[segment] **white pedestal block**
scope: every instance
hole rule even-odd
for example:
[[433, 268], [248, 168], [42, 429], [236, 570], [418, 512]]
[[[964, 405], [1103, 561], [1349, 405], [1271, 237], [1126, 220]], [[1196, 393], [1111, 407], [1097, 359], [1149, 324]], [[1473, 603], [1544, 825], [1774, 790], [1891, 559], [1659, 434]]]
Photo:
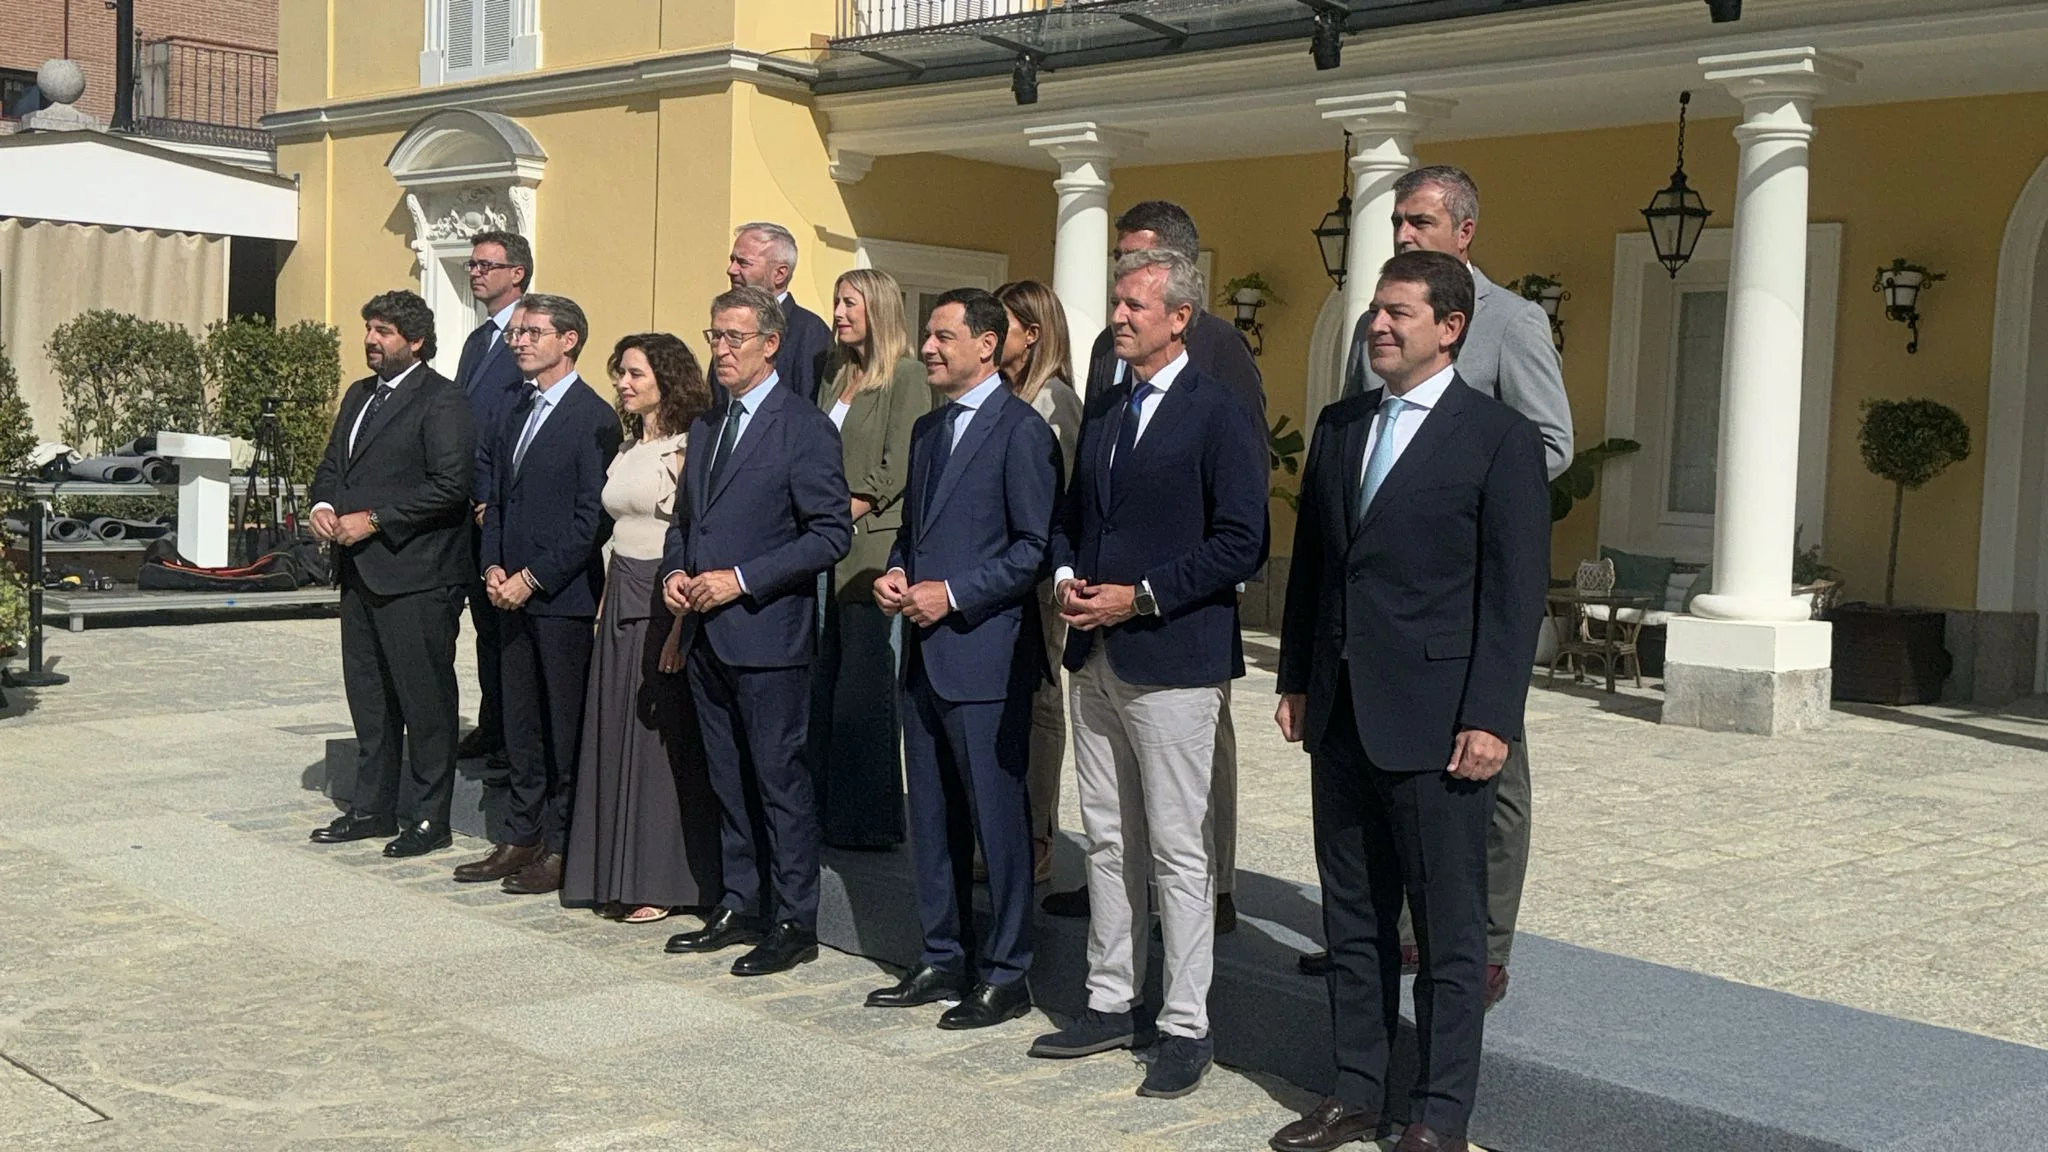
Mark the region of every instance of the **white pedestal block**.
[[1730, 621], [1678, 615], [1669, 622], [1665, 667], [1666, 695], [1661, 722], [1678, 726], [1769, 735], [1826, 726], [1830, 715], [1832, 626], [1824, 621]]
[[200, 566], [221, 567], [228, 563], [230, 474], [231, 445], [225, 438], [168, 432], [157, 434], [158, 452], [175, 460], [179, 468], [177, 530], [178, 552], [186, 559]]

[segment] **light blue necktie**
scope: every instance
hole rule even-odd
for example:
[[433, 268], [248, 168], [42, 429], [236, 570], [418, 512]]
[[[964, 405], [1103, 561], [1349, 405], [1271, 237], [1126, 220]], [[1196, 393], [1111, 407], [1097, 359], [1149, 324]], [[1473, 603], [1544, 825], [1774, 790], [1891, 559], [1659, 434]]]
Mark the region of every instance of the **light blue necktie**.
[[536, 433], [548, 406], [546, 398], [537, 396], [535, 400], [534, 408], [513, 453], [513, 471], [515, 475], [520, 469], [525, 455]]
[[1399, 418], [1408, 403], [1399, 397], [1389, 396], [1384, 400], [1381, 410], [1381, 423], [1378, 435], [1366, 465], [1357, 507], [1358, 517], [1361, 521], [1396, 460], [1395, 430]]

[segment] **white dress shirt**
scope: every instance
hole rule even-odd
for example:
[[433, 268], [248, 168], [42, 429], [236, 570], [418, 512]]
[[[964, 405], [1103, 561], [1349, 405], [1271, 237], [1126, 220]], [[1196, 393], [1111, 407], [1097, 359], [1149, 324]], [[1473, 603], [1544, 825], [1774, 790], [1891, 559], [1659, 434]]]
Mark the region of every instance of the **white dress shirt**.
[[527, 386], [536, 388], [535, 408], [521, 425], [520, 437], [514, 442], [514, 451], [519, 463], [523, 463], [523, 456], [519, 452], [519, 443], [524, 442], [530, 451], [532, 441], [538, 437], [540, 431], [562, 398], [568, 394], [567, 389], [579, 379], [578, 373], [572, 370], [569, 374], [552, 386], [543, 390], [533, 381], [526, 381]]
[[[1397, 462], [1454, 379], [1455, 366], [1447, 367], [1399, 397], [1407, 405], [1394, 422], [1393, 457], [1389, 467]], [[1375, 446], [1383, 433], [1384, 417], [1376, 413], [1372, 424], [1354, 487], [1361, 486]], [[1386, 398], [1383, 394], [1382, 406]]]
[[[348, 454], [353, 456], [357, 439], [369, 410], [370, 403], [366, 402], [360, 410], [351, 427], [348, 442]], [[416, 361], [387, 382], [380, 381], [379, 388], [391, 387], [394, 398], [397, 389], [411, 376], [420, 363]], [[313, 506], [314, 511], [324, 507], [333, 512], [334, 508], [331, 503], [323, 501]], [[372, 400], [376, 394], [373, 390]], [[391, 402], [388, 397], [386, 403]]]
[[504, 338], [504, 334], [513, 312], [519, 305], [519, 297], [512, 302], [488, 318], [494, 326], [494, 330], [486, 346], [486, 354], [493, 350]]

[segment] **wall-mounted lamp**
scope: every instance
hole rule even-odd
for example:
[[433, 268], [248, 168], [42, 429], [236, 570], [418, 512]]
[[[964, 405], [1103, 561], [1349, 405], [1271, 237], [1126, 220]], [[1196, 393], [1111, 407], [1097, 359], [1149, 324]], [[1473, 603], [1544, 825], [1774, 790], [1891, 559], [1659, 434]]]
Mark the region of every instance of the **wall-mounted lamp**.
[[1038, 74], [1042, 61], [1042, 55], [1031, 51], [1022, 51], [1017, 54], [1013, 68], [1011, 86], [1015, 103], [1020, 106], [1035, 105], [1038, 99]]
[[1554, 345], [1561, 353], [1564, 347], [1564, 336], [1559, 313], [1561, 303], [1572, 297], [1558, 279], [1540, 274], [1530, 273], [1507, 284], [1508, 289], [1539, 305], [1549, 320]]
[[1314, 29], [1311, 41], [1312, 57], [1317, 71], [1336, 70], [1341, 64], [1342, 40], [1349, 11], [1347, 7], [1329, 0], [1301, 0], [1314, 8]]
[[1259, 309], [1269, 303], [1281, 303], [1261, 274], [1254, 272], [1232, 279], [1223, 287], [1220, 302], [1229, 304], [1234, 310], [1233, 323], [1246, 337], [1254, 356], [1262, 355], [1263, 348], [1263, 329], [1257, 318]]
[[1906, 349], [1909, 354], [1917, 352], [1919, 314], [1916, 302], [1923, 289], [1946, 278], [1944, 273], [1931, 271], [1924, 266], [1896, 257], [1889, 266], [1878, 269], [1872, 289], [1884, 296], [1886, 318], [1907, 324], [1911, 337]]

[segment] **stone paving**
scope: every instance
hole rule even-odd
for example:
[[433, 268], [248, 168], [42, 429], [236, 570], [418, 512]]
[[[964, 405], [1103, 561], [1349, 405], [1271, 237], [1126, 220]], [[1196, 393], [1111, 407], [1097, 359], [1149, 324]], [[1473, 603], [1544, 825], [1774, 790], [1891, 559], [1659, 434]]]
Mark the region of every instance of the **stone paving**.
[[[304, 836], [333, 809], [306, 786], [330, 736], [347, 732], [332, 619], [288, 619], [51, 633], [51, 650], [71, 685], [13, 697], [0, 719], [0, 1148], [215, 1149], [1253, 1149], [1307, 1099], [1293, 1086], [1220, 1068], [1193, 1097], [1167, 1103], [1134, 1097], [1138, 1071], [1123, 1055], [1052, 1064], [1022, 1055], [1042, 1016], [976, 1034], [931, 1029], [937, 1009], [889, 1014], [859, 1007], [861, 994], [890, 978], [871, 962], [835, 953], [790, 975], [736, 981], [717, 959], [664, 957], [659, 944], [676, 923], [636, 928], [447, 881], [447, 868], [482, 849], [475, 841], [422, 861], [385, 862], [374, 844], [317, 849]], [[1537, 785], [1536, 844], [1522, 926], [1561, 940], [1877, 1011], [2035, 1044], [2048, 1043], [2048, 906], [2048, 808], [2048, 710], [1873, 709], [1838, 713], [1829, 731], [1774, 740], [1658, 727], [1655, 689], [1610, 695], [1538, 681], [1529, 719]], [[1234, 694], [1243, 758], [1241, 867], [1281, 877], [1312, 877], [1304, 758], [1272, 733], [1271, 647], [1252, 637], [1255, 669]]]

